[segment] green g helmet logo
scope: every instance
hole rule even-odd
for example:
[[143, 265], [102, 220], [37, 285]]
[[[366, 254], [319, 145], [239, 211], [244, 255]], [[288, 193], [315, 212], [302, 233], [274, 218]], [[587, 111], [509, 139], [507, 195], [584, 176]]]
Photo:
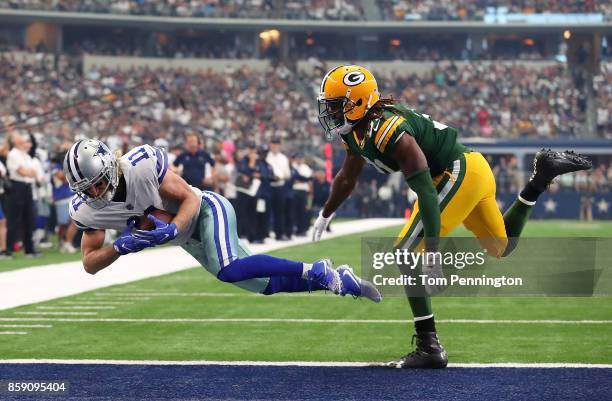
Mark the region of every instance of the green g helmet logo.
[[365, 75], [363, 72], [357, 71], [353, 71], [346, 74], [343, 79], [343, 83], [348, 86], [353, 86], [357, 85], [361, 83], [365, 80]]

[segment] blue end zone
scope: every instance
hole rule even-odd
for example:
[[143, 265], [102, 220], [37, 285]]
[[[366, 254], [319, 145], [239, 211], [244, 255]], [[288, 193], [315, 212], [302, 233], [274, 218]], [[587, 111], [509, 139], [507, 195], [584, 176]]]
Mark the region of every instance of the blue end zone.
[[548, 368], [450, 368], [443, 370], [390, 370], [378, 368], [268, 366], [245, 366], [203, 365], [185, 366], [58, 364], [0, 364], [0, 381], [15, 380], [69, 380], [68, 394], [54, 396], [44, 395], [16, 395], [7, 393], [4, 387], [0, 393], [1, 400], [47, 399], [54, 400], [121, 400], [134, 399], [151, 400], [155, 399], [180, 400], [192, 399], [207, 400], [245, 400], [262, 399], [321, 400], [340, 399], [363, 400], [539, 400], [609, 400], [612, 394], [612, 369]]

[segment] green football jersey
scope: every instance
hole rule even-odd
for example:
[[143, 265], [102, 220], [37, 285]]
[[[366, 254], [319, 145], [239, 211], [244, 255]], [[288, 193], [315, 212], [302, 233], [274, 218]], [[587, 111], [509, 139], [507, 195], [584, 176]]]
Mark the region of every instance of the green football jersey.
[[399, 166], [393, 157], [395, 147], [399, 139], [405, 134], [411, 135], [415, 139], [425, 156], [432, 175], [435, 176], [440, 174], [465, 152], [469, 149], [457, 141], [457, 130], [433, 120], [429, 115], [420, 113], [401, 104], [395, 104], [386, 107], [381, 118], [372, 121], [363, 140], [359, 140], [354, 131], [346, 135], [342, 135], [342, 139], [347, 149], [362, 156], [365, 160], [379, 171], [386, 174], [399, 171]]

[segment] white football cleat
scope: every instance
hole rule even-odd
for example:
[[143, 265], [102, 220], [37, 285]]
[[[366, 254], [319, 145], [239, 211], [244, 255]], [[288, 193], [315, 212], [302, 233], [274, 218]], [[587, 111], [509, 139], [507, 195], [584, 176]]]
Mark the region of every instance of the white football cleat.
[[382, 297], [379, 291], [374, 284], [355, 275], [353, 269], [347, 265], [341, 265], [336, 270], [340, 277], [342, 284], [339, 295], [344, 296], [349, 294], [355, 297], [365, 297], [377, 303], [381, 301]]

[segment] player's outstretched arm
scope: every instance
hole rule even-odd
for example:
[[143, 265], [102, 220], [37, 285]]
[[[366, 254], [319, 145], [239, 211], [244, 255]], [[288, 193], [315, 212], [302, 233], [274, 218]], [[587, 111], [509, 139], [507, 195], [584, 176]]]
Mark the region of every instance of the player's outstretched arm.
[[432, 180], [426, 158], [422, 151], [412, 136], [408, 135], [403, 135], [396, 144], [393, 155], [405, 177], [406, 181], [411, 189], [415, 191], [418, 197], [419, 206], [426, 242], [427, 250], [436, 251], [439, 239], [440, 227], [440, 212], [436, 190]]
[[361, 156], [349, 151], [348, 150], [342, 167], [333, 180], [331, 191], [329, 197], [313, 226], [313, 241], [318, 241], [329, 224], [333, 216], [333, 214], [337, 209], [348, 197], [352, 192], [361, 173], [365, 162]]
[[347, 152], [342, 167], [335, 177], [332, 184], [330, 195], [324, 206], [322, 213], [323, 217], [328, 217], [337, 210], [337, 209], [348, 197], [352, 192], [362, 171], [365, 162], [361, 156], [351, 152]]
[[104, 246], [105, 230], [92, 230], [83, 232], [81, 244], [82, 260], [85, 271], [90, 274], [94, 274], [110, 265], [119, 258], [120, 254], [116, 252], [113, 246]]
[[187, 182], [177, 174], [169, 170], [166, 174], [160, 186], [159, 191], [162, 198], [171, 199], [178, 201], [180, 205], [176, 215], [172, 221], [176, 226], [179, 233], [188, 227], [189, 223], [200, 207], [201, 203], [201, 198], [197, 196]]

